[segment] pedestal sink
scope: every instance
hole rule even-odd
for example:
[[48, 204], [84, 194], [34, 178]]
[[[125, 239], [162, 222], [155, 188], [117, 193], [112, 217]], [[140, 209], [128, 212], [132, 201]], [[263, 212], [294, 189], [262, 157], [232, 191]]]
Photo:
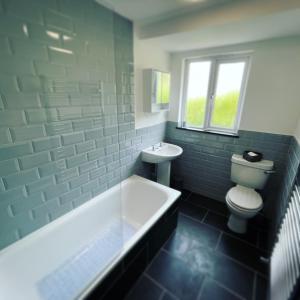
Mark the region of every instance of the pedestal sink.
[[167, 143], [159, 143], [143, 150], [142, 153], [142, 161], [150, 163], [154, 163], [157, 164], [157, 182], [162, 184], [166, 186], [170, 186], [170, 178], [171, 160], [173, 160], [181, 155], [184, 150], [179, 146]]

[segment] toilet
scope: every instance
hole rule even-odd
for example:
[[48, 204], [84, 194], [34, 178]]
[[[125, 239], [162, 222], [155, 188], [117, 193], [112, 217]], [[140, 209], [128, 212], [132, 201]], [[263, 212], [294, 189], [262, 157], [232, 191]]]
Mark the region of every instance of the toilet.
[[233, 154], [231, 161], [231, 181], [237, 184], [228, 191], [226, 195], [226, 203], [230, 212], [231, 213], [227, 224], [231, 231], [241, 234], [246, 233], [248, 220], [258, 214], [258, 213], [263, 207], [263, 200], [259, 193], [256, 192], [255, 189], [261, 190], [265, 185], [269, 176], [273, 172], [274, 162], [267, 160], [262, 160], [258, 162], [250, 162], [244, 159], [241, 155]]

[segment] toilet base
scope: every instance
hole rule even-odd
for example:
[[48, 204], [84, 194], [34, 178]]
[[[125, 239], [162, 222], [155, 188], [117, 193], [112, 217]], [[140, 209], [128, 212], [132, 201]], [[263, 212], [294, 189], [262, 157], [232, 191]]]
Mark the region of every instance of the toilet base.
[[240, 218], [239, 216], [232, 214], [230, 216], [227, 224], [228, 228], [234, 232], [241, 234], [243, 234], [247, 232], [247, 224], [248, 220], [244, 218]]

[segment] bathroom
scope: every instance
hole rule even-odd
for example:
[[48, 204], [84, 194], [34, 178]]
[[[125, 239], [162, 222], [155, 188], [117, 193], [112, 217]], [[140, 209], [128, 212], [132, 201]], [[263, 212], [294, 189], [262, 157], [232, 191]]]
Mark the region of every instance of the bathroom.
[[0, 292], [0, 299], [11, 300], [133, 299], [166, 300], [206, 299], [293, 300], [300, 299], [300, 170], [300, 101], [298, 92], [300, 73], [300, 2], [296, 0], [84, 0], [0, 0]]

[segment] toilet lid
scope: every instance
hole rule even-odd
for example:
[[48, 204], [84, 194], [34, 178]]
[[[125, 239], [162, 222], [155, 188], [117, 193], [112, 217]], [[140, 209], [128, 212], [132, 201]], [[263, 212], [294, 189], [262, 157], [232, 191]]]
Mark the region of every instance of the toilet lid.
[[255, 210], [260, 209], [263, 203], [261, 196], [254, 190], [249, 188], [240, 186], [236, 186], [229, 190], [228, 195], [227, 195], [230, 201], [231, 202], [238, 207], [242, 209], [253, 210]]

